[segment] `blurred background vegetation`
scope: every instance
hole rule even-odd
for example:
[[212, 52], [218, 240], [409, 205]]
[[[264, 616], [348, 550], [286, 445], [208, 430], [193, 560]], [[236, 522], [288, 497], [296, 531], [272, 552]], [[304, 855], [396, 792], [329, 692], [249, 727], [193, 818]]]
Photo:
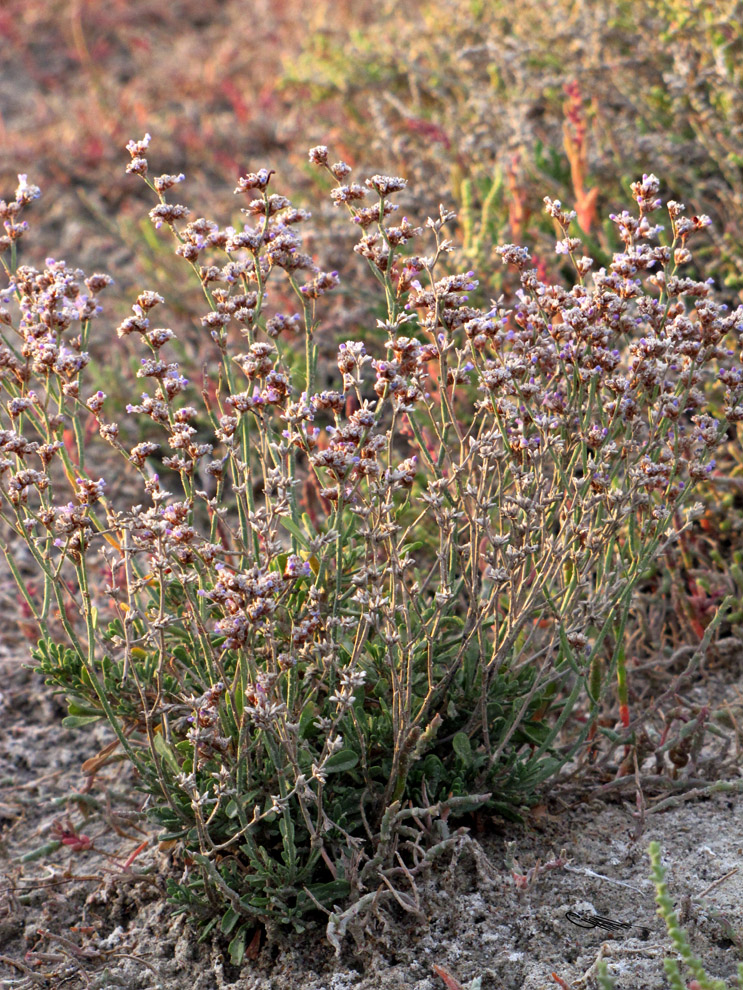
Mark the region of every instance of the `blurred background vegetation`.
[[[427, 215], [443, 201], [460, 212], [460, 247], [495, 291], [501, 267], [488, 264], [492, 244], [503, 239], [524, 242], [549, 258], [553, 231], [540, 208], [544, 194], [576, 206], [582, 228], [607, 252], [614, 245], [600, 219], [626, 199], [628, 183], [645, 170], [660, 175], [665, 194], [713, 217], [704, 267], [737, 298], [743, 288], [743, 2], [727, 0], [701, 4], [695, 0], [520, 0], [408, 0], [403, 8], [389, 0], [320, 0], [309, 7], [294, 0], [178, 0], [163, 6], [144, 0], [5, 0], [0, 11], [0, 184], [9, 194], [20, 170], [47, 192], [40, 231], [23, 245], [27, 260], [42, 260], [51, 245], [69, 255], [68, 262], [115, 269], [120, 287], [165, 277], [166, 259], [143, 218], [141, 185], [123, 174], [123, 144], [149, 130], [154, 135], [164, 170], [187, 172], [186, 198], [204, 212], [225, 202], [225, 190], [246, 169], [272, 166], [295, 197], [311, 184], [305, 149], [321, 142], [357, 168], [399, 173], [411, 180], [410, 208]], [[338, 245], [338, 262], [348, 254]]]

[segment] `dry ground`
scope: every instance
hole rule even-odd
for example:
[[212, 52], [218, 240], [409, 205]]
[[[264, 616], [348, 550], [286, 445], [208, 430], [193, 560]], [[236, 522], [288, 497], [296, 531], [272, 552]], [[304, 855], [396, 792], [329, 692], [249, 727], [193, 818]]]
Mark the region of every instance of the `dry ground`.
[[[695, 949], [713, 975], [731, 980], [743, 948], [743, 890], [740, 775], [730, 775], [732, 791], [695, 799], [692, 777], [679, 781], [670, 808], [655, 810], [669, 794], [646, 795], [646, 816], [638, 828], [635, 785], [630, 777], [620, 786], [555, 786], [523, 827], [485, 819], [463, 838], [457, 854], [439, 865], [421, 890], [420, 916], [382, 910], [365, 925], [366, 945], [358, 946], [348, 937], [338, 961], [320, 933], [293, 937], [277, 947], [259, 946], [239, 971], [227, 961], [226, 940], [219, 937], [200, 945], [183, 918], [172, 918], [163, 898], [166, 875], [177, 870], [139, 815], [143, 799], [123, 763], [107, 767], [89, 786], [79, 767], [109, 741], [105, 729], [67, 730], [59, 724], [65, 708], [24, 664], [29, 653], [7, 627], [2, 649], [2, 734], [0, 748], [0, 987], [24, 990], [39, 987], [162, 990], [281, 990], [289, 986], [304, 990], [441, 990], [445, 984], [434, 968], [438, 966], [464, 984], [482, 975], [482, 990], [536, 990], [557, 986], [553, 972], [574, 990], [595, 988], [595, 962], [606, 958], [620, 990], [665, 988], [662, 962], [673, 950], [663, 922], [657, 917], [646, 849], [653, 838], [661, 842], [669, 887]], [[650, 928], [646, 938], [638, 927], [609, 937], [603, 931], [576, 927], [565, 917], [569, 911], [592, 913]], [[715, 676], [715, 692], [735, 697], [743, 674], [740, 655]], [[568, 864], [542, 872], [522, 890], [512, 875], [552, 861], [564, 851]], [[92, 839], [90, 849], [83, 840], [28, 858], [62, 830]], [[709, 692], [709, 685], [700, 680], [687, 694]]]

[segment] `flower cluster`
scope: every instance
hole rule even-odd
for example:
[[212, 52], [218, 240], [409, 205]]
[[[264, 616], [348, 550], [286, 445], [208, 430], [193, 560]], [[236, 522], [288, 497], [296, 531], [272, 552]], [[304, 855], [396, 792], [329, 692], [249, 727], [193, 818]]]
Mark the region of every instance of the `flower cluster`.
[[19, 240], [28, 228], [27, 222], [20, 219], [23, 210], [32, 201], [40, 197], [42, 191], [36, 186], [28, 183], [26, 174], [20, 174], [18, 178], [18, 185], [16, 189], [14, 199], [10, 201], [0, 200], [0, 215], [5, 233], [0, 238], [0, 251], [4, 251]]

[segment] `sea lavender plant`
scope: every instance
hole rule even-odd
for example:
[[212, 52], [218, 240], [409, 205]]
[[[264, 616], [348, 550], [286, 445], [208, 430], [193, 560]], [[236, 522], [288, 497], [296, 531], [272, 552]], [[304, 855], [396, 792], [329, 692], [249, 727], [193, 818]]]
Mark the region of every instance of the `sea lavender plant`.
[[[541, 282], [525, 248], [506, 244], [499, 255], [518, 272], [522, 287], [512, 304], [501, 298], [483, 311], [469, 304], [475, 273], [441, 274], [453, 214], [444, 209], [422, 229], [394, 214], [405, 179], [377, 174], [359, 183], [319, 145], [309, 159], [335, 179], [332, 199], [361, 231], [357, 247], [384, 295], [386, 350], [367, 354], [363, 327], [337, 346], [338, 389], [319, 389], [318, 342], [323, 296], [338, 285], [338, 274], [318, 269], [298, 233], [310, 216], [272, 188], [273, 171], [263, 168], [238, 180], [246, 220], [239, 230], [199, 217], [167, 197], [183, 175], [149, 176], [148, 137], [129, 144], [129, 173], [143, 178], [159, 200], [149, 214], [202, 285], [208, 308], [200, 322], [216, 356], [196, 386], [170, 356], [178, 334], [155, 323], [162, 296], [143, 290], [115, 333], [145, 350], [137, 376], [150, 384], [126, 412], [145, 434], [112, 416], [104, 391], [85, 391], [91, 327], [109, 279], [50, 260], [42, 272], [15, 263], [21, 213], [39, 191], [22, 181], [13, 201], [2, 203], [9, 284], [2, 311], [1, 514], [10, 534], [1, 547], [41, 635], [34, 657], [50, 685], [67, 696], [72, 724], [106, 718], [148, 796], [149, 813], [185, 868], [169, 889], [178, 908], [230, 936], [231, 957], [238, 962], [254, 925], [301, 930], [324, 911], [329, 939], [339, 952], [344, 933], [358, 931], [367, 909], [388, 900], [416, 913], [418, 878], [436, 856], [462, 841], [447, 819], [486, 804], [511, 817], [584, 746], [618, 683], [619, 725], [630, 722], [623, 643], [638, 579], [682, 528], [695, 483], [708, 476], [715, 447], [743, 416], [743, 376], [728, 345], [743, 333], [743, 311], [726, 312], [709, 285], [678, 273], [690, 260], [689, 240], [708, 222], [669, 202], [671, 243], [660, 243], [658, 179], [648, 175], [631, 187], [640, 212], [612, 217], [626, 249], [593, 275], [561, 203], [546, 199], [547, 211], [563, 233], [556, 250], [573, 261], [576, 279], [567, 285]], [[141, 484], [135, 502], [105, 482], [112, 453]], [[38, 596], [26, 585], [13, 555], [21, 540], [43, 577]], [[716, 380], [725, 394], [725, 421], [710, 415], [704, 386]], [[430, 254], [411, 253], [426, 235]]]

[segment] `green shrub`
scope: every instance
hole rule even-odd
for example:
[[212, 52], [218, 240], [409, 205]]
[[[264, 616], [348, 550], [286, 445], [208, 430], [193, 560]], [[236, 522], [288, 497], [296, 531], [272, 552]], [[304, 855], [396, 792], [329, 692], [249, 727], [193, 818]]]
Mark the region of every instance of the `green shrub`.
[[[522, 282], [513, 306], [473, 307], [474, 274], [440, 275], [453, 215], [443, 210], [422, 229], [393, 215], [404, 180], [378, 174], [359, 184], [319, 146], [309, 156], [337, 182], [331, 199], [346, 206], [361, 236], [356, 247], [377, 281], [387, 317], [337, 346], [338, 390], [321, 389], [317, 342], [324, 295], [338, 285], [337, 273], [318, 270], [296, 231], [308, 216], [272, 189], [267, 168], [240, 179], [237, 192], [246, 197], [244, 229], [222, 228], [165, 198], [183, 176], [148, 177], [147, 139], [129, 144], [129, 172], [143, 177], [160, 199], [149, 217], [173, 235], [177, 254], [198, 275], [209, 307], [200, 322], [219, 362], [190, 382], [166, 355], [177, 335], [154, 324], [161, 296], [144, 290], [116, 334], [140, 340], [145, 353], [138, 375], [152, 384], [126, 411], [162, 444], [108, 418], [106, 394], [84, 389], [91, 329], [108, 276], [90, 276], [50, 259], [44, 272], [15, 264], [22, 212], [39, 191], [22, 178], [15, 200], [2, 205], [10, 282], [1, 316], [2, 518], [14, 535], [1, 547], [42, 636], [34, 656], [49, 684], [69, 699], [68, 725], [106, 719], [149, 796], [148, 811], [185, 866], [169, 892], [178, 908], [231, 936], [231, 957], [239, 962], [252, 925], [301, 930], [325, 912], [332, 944], [381, 896], [415, 910], [404, 889], [453, 841], [447, 818], [486, 805], [514, 818], [597, 730], [616, 740], [601, 711], [629, 724], [624, 632], [639, 579], [682, 527], [695, 485], [712, 470], [711, 454], [743, 414], [743, 379], [727, 345], [743, 328], [743, 310], [727, 313], [708, 285], [678, 273], [691, 259], [687, 241], [708, 222], [670, 202], [672, 243], [658, 244], [658, 181], [647, 175], [631, 187], [640, 212], [612, 217], [624, 250], [594, 275], [560, 203], [547, 199], [547, 212], [562, 234], [556, 250], [575, 266], [567, 285], [541, 282], [525, 249], [509, 244], [498, 250]], [[13, 554], [21, 539], [44, 579], [38, 597], [25, 586]], [[111, 452], [122, 455], [130, 488], [105, 489]], [[710, 415], [706, 386], [724, 391], [724, 419]], [[388, 337], [377, 356], [365, 352], [376, 328]], [[428, 255], [410, 252], [426, 236]]]

